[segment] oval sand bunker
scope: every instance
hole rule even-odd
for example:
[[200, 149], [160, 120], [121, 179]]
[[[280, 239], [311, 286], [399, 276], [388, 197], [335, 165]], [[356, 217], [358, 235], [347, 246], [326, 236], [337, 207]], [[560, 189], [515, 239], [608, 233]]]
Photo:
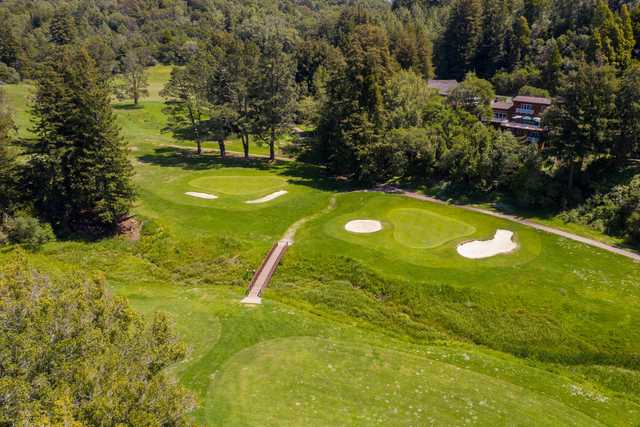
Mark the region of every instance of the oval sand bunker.
[[257, 204], [266, 203], [268, 202], [276, 199], [287, 194], [288, 192], [283, 190], [282, 191], [278, 191], [261, 198], [256, 200], [247, 201], [244, 203], [249, 204]]
[[379, 221], [371, 220], [355, 220], [350, 222], [345, 225], [345, 230], [354, 233], [362, 234], [366, 234], [375, 233], [383, 229], [382, 225]]
[[186, 192], [185, 195], [198, 198], [210, 200], [214, 200], [218, 198], [217, 196], [205, 193], [193, 192]]
[[516, 249], [517, 245], [513, 240], [514, 233], [507, 230], [497, 230], [495, 236], [492, 240], [484, 241], [474, 241], [462, 244], [458, 246], [457, 251], [463, 257], [471, 259], [478, 259], [489, 258], [501, 254], [509, 253]]

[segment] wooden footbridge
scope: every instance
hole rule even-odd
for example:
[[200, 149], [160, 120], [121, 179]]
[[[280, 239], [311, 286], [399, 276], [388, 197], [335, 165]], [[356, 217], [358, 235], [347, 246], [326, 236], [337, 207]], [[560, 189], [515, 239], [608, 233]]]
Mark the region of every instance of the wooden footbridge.
[[283, 239], [275, 243], [254, 275], [247, 290], [246, 296], [241, 302], [244, 304], [261, 304], [261, 295], [263, 290], [269, 283], [279, 263], [289, 247], [293, 242], [287, 239]]

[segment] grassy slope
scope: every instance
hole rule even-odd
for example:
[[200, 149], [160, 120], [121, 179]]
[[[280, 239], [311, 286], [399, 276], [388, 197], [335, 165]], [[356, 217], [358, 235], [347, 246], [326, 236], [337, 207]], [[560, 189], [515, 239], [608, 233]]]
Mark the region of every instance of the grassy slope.
[[[49, 245], [40, 253], [28, 255], [32, 265], [51, 272], [79, 269], [106, 276], [112, 288], [145, 314], [159, 309], [171, 313], [191, 350], [188, 360], [173, 369], [183, 383], [194, 391], [202, 403], [195, 416], [200, 423], [210, 425], [274, 425], [285, 419], [289, 425], [334, 425], [341, 422], [363, 425], [449, 424], [463, 421], [484, 425], [533, 423], [635, 425], [640, 419], [640, 384], [637, 371], [601, 366], [604, 362], [637, 367], [639, 335], [640, 269], [625, 259], [483, 216], [397, 197], [359, 193], [339, 195], [336, 209], [304, 226], [267, 294], [265, 305], [250, 310], [237, 303], [260, 258], [294, 221], [326, 208], [333, 190], [315, 169], [294, 163], [268, 164], [193, 156], [191, 151], [168, 146], [176, 144], [168, 134], [162, 134], [161, 104], [153, 96], [138, 109], [116, 109], [136, 165], [140, 200], [136, 210], [146, 223], [143, 239], [135, 244], [113, 239], [96, 243], [64, 242]], [[512, 255], [479, 262], [456, 258], [451, 251], [460, 240], [489, 237], [498, 226], [515, 230], [523, 249]], [[388, 227], [377, 236], [352, 236], [342, 230], [346, 219], [379, 218]], [[489, 350], [485, 346], [549, 360], [568, 361], [587, 356], [587, 364], [572, 367], [526, 360]], [[291, 193], [269, 204], [249, 206], [241, 202], [283, 187]], [[21, 125], [25, 123], [24, 86], [9, 87]], [[213, 202], [189, 198], [182, 193], [205, 189], [227, 195]], [[419, 224], [439, 230], [438, 236], [423, 233]], [[243, 180], [252, 184], [251, 192], [236, 185]], [[166, 75], [166, 70], [156, 69], [151, 76]]]

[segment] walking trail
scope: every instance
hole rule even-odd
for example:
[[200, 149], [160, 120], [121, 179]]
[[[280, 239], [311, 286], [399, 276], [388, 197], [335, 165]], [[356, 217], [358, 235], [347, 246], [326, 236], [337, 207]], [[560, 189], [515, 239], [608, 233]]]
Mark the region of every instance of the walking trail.
[[295, 235], [302, 225], [323, 215], [334, 209], [336, 205], [336, 197], [334, 194], [331, 198], [327, 207], [321, 211], [307, 217], [301, 219], [289, 227], [282, 239], [277, 242], [268, 253], [260, 267], [255, 273], [250, 283], [246, 297], [240, 303], [254, 305], [261, 304], [261, 296], [262, 292], [268, 285], [280, 262], [287, 250], [294, 242]]

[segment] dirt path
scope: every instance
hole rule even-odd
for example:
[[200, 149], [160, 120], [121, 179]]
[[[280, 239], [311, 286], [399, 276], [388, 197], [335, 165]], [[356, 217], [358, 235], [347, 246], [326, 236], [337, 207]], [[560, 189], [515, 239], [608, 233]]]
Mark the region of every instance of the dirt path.
[[267, 287], [281, 260], [287, 250], [294, 242], [295, 235], [302, 225], [327, 213], [334, 209], [336, 205], [336, 197], [334, 194], [329, 201], [329, 205], [319, 212], [299, 220], [289, 227], [282, 239], [275, 244], [267, 255], [261, 266], [256, 272], [250, 284], [248, 292], [246, 296], [241, 302], [244, 304], [248, 304], [252, 305], [261, 304], [261, 295], [263, 290]]
[[304, 224], [330, 212], [336, 207], [336, 195], [334, 195], [330, 198], [328, 206], [321, 211], [299, 220], [289, 227], [283, 236], [282, 240], [288, 241], [293, 244], [295, 236], [297, 232]]
[[640, 263], [640, 254], [603, 243], [597, 240], [585, 237], [562, 230], [547, 226], [513, 215], [496, 212], [486, 209], [471, 206], [457, 205], [453, 205], [447, 202], [428, 196], [418, 193], [395, 189], [395, 191], [385, 191], [388, 192], [397, 192], [411, 198], [423, 201], [440, 204], [458, 207], [458, 208], [491, 216], [523, 225], [551, 234], [559, 236], [610, 252], [619, 255], [629, 258]]

